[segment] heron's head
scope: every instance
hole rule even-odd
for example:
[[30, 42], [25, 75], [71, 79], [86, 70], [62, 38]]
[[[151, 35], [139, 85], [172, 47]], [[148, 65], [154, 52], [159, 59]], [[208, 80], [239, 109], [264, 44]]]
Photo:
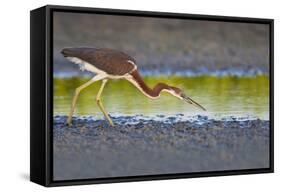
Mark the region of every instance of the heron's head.
[[207, 110], [202, 106], [193, 100], [184, 93], [182, 89], [176, 87], [170, 86], [168, 87], [170, 88], [165, 90], [165, 91], [178, 98], [181, 100], [182, 100], [199, 108], [205, 111]]

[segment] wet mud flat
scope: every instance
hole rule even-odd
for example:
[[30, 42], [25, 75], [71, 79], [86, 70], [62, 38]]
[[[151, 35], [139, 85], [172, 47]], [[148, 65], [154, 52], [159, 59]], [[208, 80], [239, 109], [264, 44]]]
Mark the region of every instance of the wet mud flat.
[[192, 172], [243, 169], [262, 168], [269, 167], [269, 121], [257, 119], [241, 119], [232, 117], [218, 120], [210, 119], [205, 116], [199, 116], [189, 119], [174, 117], [159, 116], [154, 119], [145, 118], [141, 116], [125, 116], [111, 117], [116, 124], [113, 128], [104, 120], [94, 118], [89, 116], [85, 117], [73, 117], [73, 126], [66, 126], [66, 116], [56, 115], [53, 119], [53, 150], [54, 180], [62, 180], [96, 178], [141, 175], [147, 175]]

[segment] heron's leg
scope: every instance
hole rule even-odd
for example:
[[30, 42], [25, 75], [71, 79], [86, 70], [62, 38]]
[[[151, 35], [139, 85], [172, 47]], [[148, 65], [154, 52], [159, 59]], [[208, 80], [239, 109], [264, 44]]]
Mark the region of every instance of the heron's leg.
[[99, 107], [103, 113], [106, 118], [109, 122], [111, 126], [115, 126], [114, 125], [111, 119], [108, 114], [105, 110], [101, 101], [100, 97], [105, 85], [106, 84], [108, 80], [107, 79], [103, 79], [102, 84], [100, 88], [96, 97], [96, 101]]
[[82, 85], [77, 88], [76, 87], [75, 93], [73, 98], [70, 112], [67, 120], [67, 124], [70, 125], [71, 125], [73, 113], [75, 108], [78, 97], [81, 91], [93, 83], [102, 79], [105, 78], [103, 75], [96, 75], [96, 76], [84, 84]]

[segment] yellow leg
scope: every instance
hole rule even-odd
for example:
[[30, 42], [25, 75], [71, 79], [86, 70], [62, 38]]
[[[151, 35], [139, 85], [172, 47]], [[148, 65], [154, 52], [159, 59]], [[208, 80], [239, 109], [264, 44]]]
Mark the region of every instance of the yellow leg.
[[72, 118], [73, 114], [77, 101], [79, 95], [81, 91], [93, 83], [104, 78], [105, 77], [101, 75], [97, 75], [89, 81], [82, 85], [77, 88], [76, 88], [74, 97], [73, 98], [70, 112], [67, 120], [67, 124], [70, 125], [71, 125], [72, 121]]
[[108, 114], [105, 110], [101, 101], [100, 97], [105, 85], [106, 84], [108, 80], [107, 79], [103, 79], [102, 84], [96, 97], [96, 101], [99, 107], [103, 113], [106, 118], [109, 122], [111, 126], [115, 126], [114, 125], [111, 119]]

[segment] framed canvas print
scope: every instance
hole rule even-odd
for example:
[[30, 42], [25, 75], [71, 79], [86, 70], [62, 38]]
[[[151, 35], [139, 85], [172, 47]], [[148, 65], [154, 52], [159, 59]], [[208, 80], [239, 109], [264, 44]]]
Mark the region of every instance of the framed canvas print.
[[165, 179], [273, 172], [273, 20], [267, 19], [216, 16], [121, 10], [56, 6], [49, 5], [31, 11], [31, 132], [30, 177], [31, 181], [46, 186], [52, 186], [97, 183]]

